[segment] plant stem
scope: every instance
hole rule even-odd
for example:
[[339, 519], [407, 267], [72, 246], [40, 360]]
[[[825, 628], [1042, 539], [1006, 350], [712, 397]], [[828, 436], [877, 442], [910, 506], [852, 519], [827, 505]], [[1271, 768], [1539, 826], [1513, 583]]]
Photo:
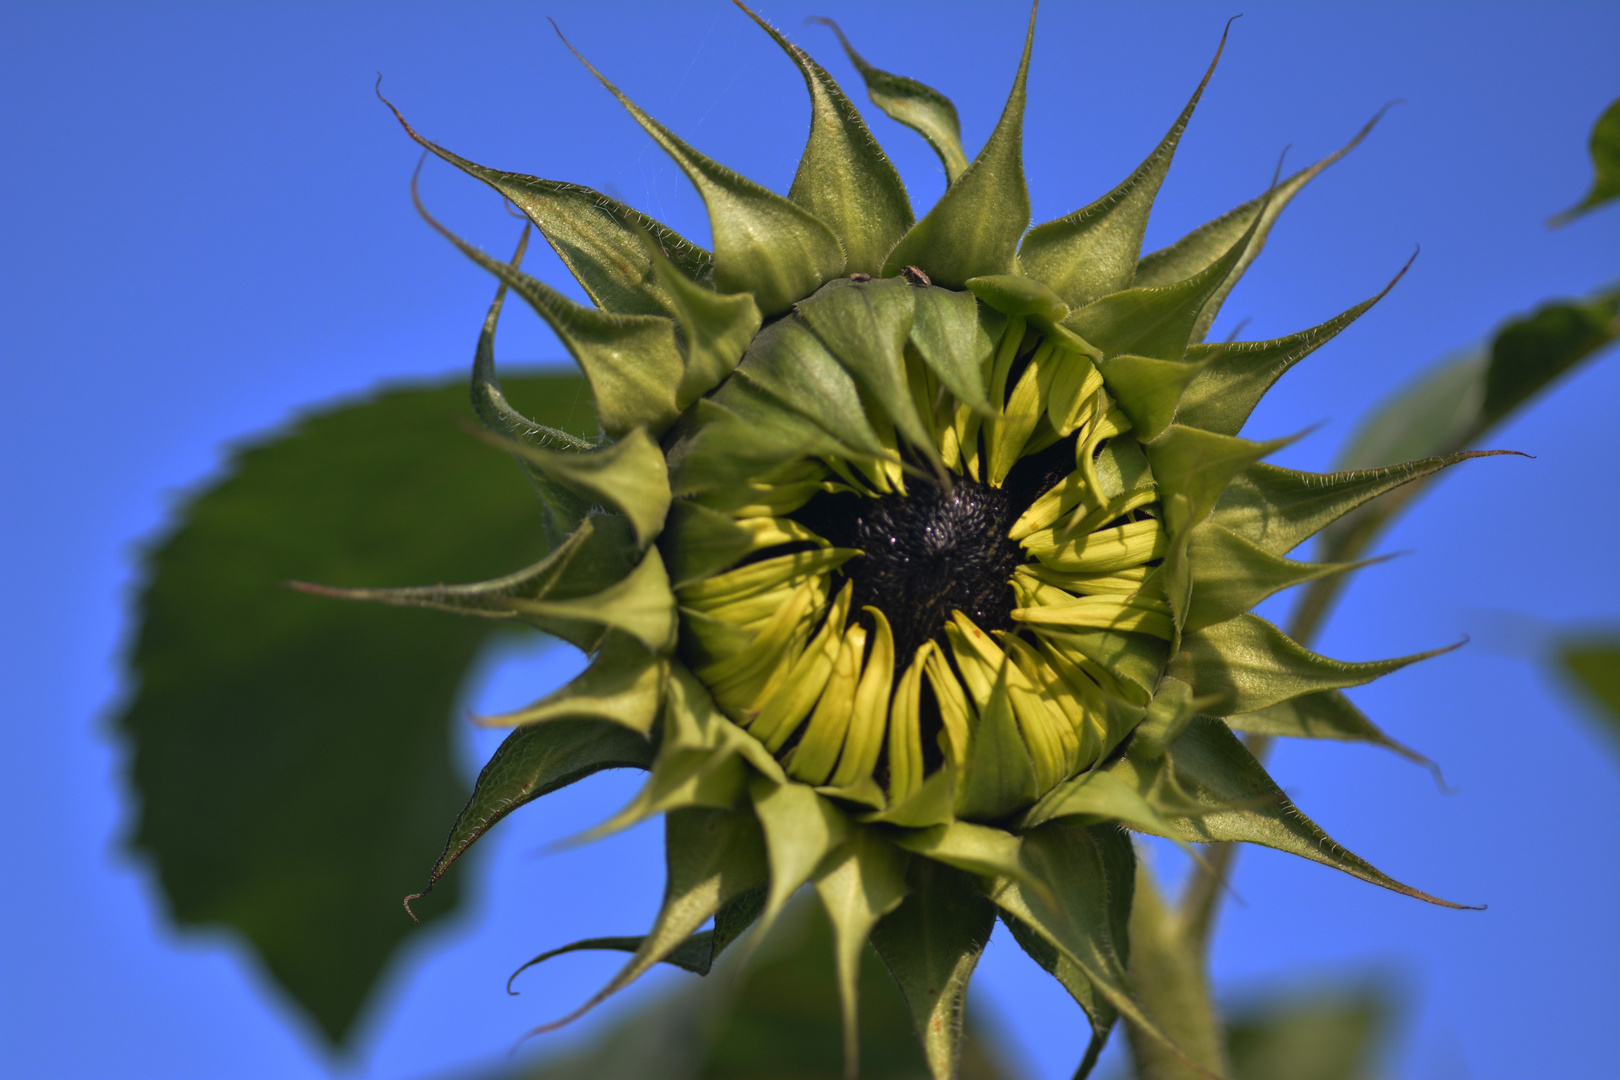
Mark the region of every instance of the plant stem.
[[1127, 1030], [1138, 1080], [1207, 1080], [1209, 1075], [1229, 1076], [1224, 1034], [1209, 991], [1204, 931], [1165, 903], [1148, 869], [1139, 863], [1130, 926], [1131, 950], [1129, 968], [1132, 981], [1144, 1009], [1186, 1056], [1186, 1060], [1132, 1025]]

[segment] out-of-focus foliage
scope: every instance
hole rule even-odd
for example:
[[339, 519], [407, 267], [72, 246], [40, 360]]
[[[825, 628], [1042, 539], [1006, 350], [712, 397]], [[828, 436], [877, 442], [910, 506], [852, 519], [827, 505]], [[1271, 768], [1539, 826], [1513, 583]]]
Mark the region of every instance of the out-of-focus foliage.
[[1592, 184], [1586, 196], [1576, 205], [1551, 219], [1550, 224], [1556, 227], [1588, 212], [1620, 196], [1620, 98], [1609, 105], [1594, 126], [1590, 138], [1589, 147], [1594, 173]]
[[[522, 473], [455, 424], [468, 410], [464, 381], [448, 385], [395, 390], [308, 416], [290, 429], [234, 455], [225, 479], [190, 499], [177, 515], [178, 528], [148, 552], [142, 618], [131, 659], [138, 688], [117, 724], [133, 752], [132, 778], [141, 809], [130, 842], [154, 863], [175, 919], [183, 925], [226, 924], [247, 937], [275, 979], [335, 1043], [343, 1041], [383, 967], [412, 926], [399, 900], [420, 889], [468, 790], [455, 772], [449, 735], [452, 711], [470, 666], [500, 624], [332, 602], [285, 589], [288, 578], [349, 585], [386, 585], [440, 577], [472, 581], [532, 560], [545, 552], [540, 507]], [[509, 379], [507, 389], [545, 421], [560, 427], [595, 424], [575, 375]], [[418, 911], [430, 919], [452, 911], [457, 891], [449, 881]]]
[[[1437, 364], [1367, 417], [1340, 457], [1341, 469], [1375, 468], [1401, 461], [1456, 453], [1473, 446], [1561, 375], [1610, 346], [1620, 334], [1620, 287], [1611, 286], [1584, 300], [1551, 302], [1504, 325], [1488, 345], [1467, 351], [1448, 362]], [[1428, 486], [1421, 481], [1371, 503], [1323, 531], [1321, 556], [1326, 560], [1350, 560], [1363, 551], [1385, 524]], [[1592, 190], [1581, 204], [1554, 221], [1558, 224], [1620, 195], [1620, 102], [1616, 100], [1595, 123], [1590, 142], [1595, 175]], [[1342, 583], [1318, 582], [1301, 608], [1319, 615], [1321, 605]]]
[[1556, 660], [1561, 672], [1578, 686], [1589, 703], [1594, 706], [1590, 712], [1613, 742], [1620, 747], [1620, 632], [1612, 631], [1571, 636], [1559, 642], [1555, 650]]
[[[578, 1052], [493, 1076], [487, 1080], [791, 1080], [836, 1080], [844, 1076], [839, 1003], [829, 923], [816, 904], [800, 903], [782, 917], [763, 946], [739, 967], [740, 950], [700, 983], [679, 975], [680, 983], [616, 1021]], [[860, 965], [860, 1074], [863, 1080], [921, 1080], [929, 1074], [907, 1004], [874, 950], [866, 948]], [[996, 1055], [982, 1027], [970, 1021], [963, 1051], [961, 1080], [1014, 1080]]]
[[1620, 290], [1611, 288], [1586, 301], [1552, 302], [1501, 327], [1489, 345], [1434, 368], [1366, 419], [1338, 463], [1344, 468], [1369, 468], [1455, 452], [1475, 443], [1555, 379], [1612, 342], [1620, 333], [1616, 314], [1620, 304]]
[[[1338, 462], [1343, 469], [1371, 469], [1395, 462], [1462, 453], [1517, 413], [1563, 374], [1608, 348], [1620, 334], [1620, 288], [1611, 287], [1586, 300], [1552, 302], [1503, 326], [1488, 345], [1436, 365], [1366, 418]], [[1322, 532], [1316, 557], [1325, 562], [1351, 562], [1363, 553], [1394, 516], [1429, 488], [1432, 478], [1422, 478], [1349, 513]], [[1295, 613], [1295, 636], [1306, 641], [1347, 579], [1346, 575], [1311, 582]]]
[[1226, 1023], [1233, 1080], [1372, 1080], [1378, 1055], [1396, 1007], [1388, 993], [1373, 986], [1341, 986], [1270, 995], [1267, 1000], [1236, 1012]]

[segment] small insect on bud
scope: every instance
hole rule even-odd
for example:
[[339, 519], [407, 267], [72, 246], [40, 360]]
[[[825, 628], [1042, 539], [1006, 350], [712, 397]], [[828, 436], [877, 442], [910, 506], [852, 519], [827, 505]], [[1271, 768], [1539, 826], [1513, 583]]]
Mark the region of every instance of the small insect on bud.
[[901, 273], [911, 284], [919, 286], [930, 286], [932, 282], [928, 274], [919, 267], [914, 265], [907, 265], [901, 268]]

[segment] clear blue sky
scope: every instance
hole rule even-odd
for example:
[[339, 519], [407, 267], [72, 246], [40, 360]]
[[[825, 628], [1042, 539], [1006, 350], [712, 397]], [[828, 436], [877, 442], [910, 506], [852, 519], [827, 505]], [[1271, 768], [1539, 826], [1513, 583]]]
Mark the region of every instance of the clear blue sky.
[[[160, 532], [178, 494], [209, 479], [228, 444], [260, 437], [305, 407], [390, 380], [462, 372], [492, 287], [413, 215], [406, 187], [418, 154], [370, 92], [375, 75], [421, 131], [478, 161], [603, 188], [702, 241], [708, 232], [696, 195], [551, 33], [545, 14], [628, 93], [700, 149], [781, 191], [790, 180], [809, 116], [798, 75], [729, 3], [671, 4], [5, 4], [0, 7], [0, 232], [4, 561], [0, 806], [11, 874], [1, 894], [0, 1073], [29, 1078], [428, 1076], [500, 1055], [525, 1028], [577, 1001], [612, 962], [570, 958], [508, 999], [503, 975], [536, 949], [589, 934], [640, 932], [662, 884], [657, 833], [646, 829], [558, 857], [538, 849], [603, 815], [630, 791], [630, 776], [601, 776], [502, 826], [461, 924], [417, 941], [370, 1012], [357, 1058], [334, 1065], [234, 940], [172, 932], [149, 874], [118, 849], [131, 804], [105, 720], [118, 701], [136, 551]], [[1459, 468], [1382, 545], [1413, 554], [1363, 573], [1322, 644], [1348, 660], [1401, 654], [1473, 636], [1474, 644], [1354, 695], [1391, 733], [1440, 759], [1457, 793], [1442, 797], [1424, 772], [1374, 749], [1294, 745], [1274, 758], [1280, 780], [1335, 837], [1399, 878], [1490, 911], [1443, 912], [1278, 854], [1245, 854], [1214, 956], [1220, 987], [1232, 1000], [1282, 980], [1378, 972], [1402, 986], [1409, 1006], [1390, 1071], [1412, 1079], [1611, 1076], [1620, 991], [1619, 762], [1533, 660], [1547, 626], [1620, 621], [1618, 356], [1573, 377], [1492, 442], [1534, 454]], [[1283, 147], [1296, 165], [1333, 150], [1389, 99], [1404, 98], [1365, 145], [1296, 200], [1216, 329], [1265, 338], [1315, 323], [1378, 290], [1420, 243], [1423, 255], [1392, 297], [1280, 385], [1249, 427], [1267, 436], [1324, 423], [1283, 462], [1325, 468], [1359, 416], [1427, 363], [1546, 298], [1580, 293], [1620, 275], [1620, 214], [1613, 209], [1554, 234], [1541, 221], [1585, 191], [1589, 125], [1620, 89], [1620, 5], [1242, 5], [1051, 3], [1043, 13], [1030, 85], [1026, 151], [1037, 222], [1085, 204], [1125, 175], [1160, 137], [1202, 72], [1228, 15], [1245, 11], [1160, 199], [1148, 243], [1158, 245], [1262, 190]], [[1016, 63], [1025, 12], [1018, 4], [772, 3], [761, 10], [805, 44], [864, 102], [829, 34], [802, 17], [835, 14], [871, 60], [954, 95], [971, 152], [992, 127]], [[1067, 1077], [1078, 1049], [1078, 1014], [1049, 981], [1000, 938], [980, 969], [984, 995], [1042, 1078]], [[507, 252], [518, 231], [493, 194], [436, 163], [425, 171], [424, 195], [441, 218], [489, 250]], [[507, 704], [533, 697], [574, 661], [556, 654], [492, 660], [468, 699]], [[921, 140], [865, 109], [924, 207], [944, 182]], [[502, 329], [506, 361], [558, 362], [565, 354], [537, 321], [515, 310]], [[567, 275], [549, 255], [529, 268], [562, 285]], [[490, 745], [465, 738], [469, 775]]]

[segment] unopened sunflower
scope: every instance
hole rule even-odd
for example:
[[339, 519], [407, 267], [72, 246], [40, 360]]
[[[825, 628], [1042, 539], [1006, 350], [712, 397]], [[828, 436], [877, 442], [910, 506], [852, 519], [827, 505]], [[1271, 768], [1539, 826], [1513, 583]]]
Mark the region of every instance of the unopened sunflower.
[[[591, 665], [572, 683], [497, 722], [517, 728], [484, 770], [433, 879], [506, 811], [604, 767], [649, 768], [642, 793], [600, 831], [665, 816], [668, 881], [663, 908], [646, 936], [572, 944], [634, 953], [590, 1006], [663, 960], [701, 972], [750, 925], [763, 932], [793, 893], [812, 882], [832, 921], [851, 1054], [857, 958], [870, 939], [907, 995], [935, 1077], [955, 1075], [966, 984], [997, 919], [1085, 1008], [1093, 1029], [1088, 1064], [1119, 1014], [1152, 1035], [1125, 973], [1135, 856], [1125, 828], [1184, 841], [1243, 840], [1276, 846], [1418, 897], [1335, 844], [1287, 801], [1233, 731], [1387, 740], [1340, 693], [1420, 658], [1346, 664], [1311, 653], [1249, 609], [1276, 590], [1348, 568], [1288, 560], [1288, 551], [1357, 505], [1458, 458], [1339, 475], [1295, 472], [1261, 461], [1284, 441], [1252, 442], [1236, 434], [1271, 383], [1373, 305], [1376, 296], [1322, 325], [1273, 341], [1208, 344], [1205, 332], [1286, 202], [1349, 146], [1158, 252], [1139, 254], [1150, 208], [1203, 84], [1147, 160], [1113, 190], [1066, 216], [1031, 228], [1020, 146], [1034, 19], [1002, 118], [975, 160], [962, 153], [954, 108], [936, 90], [874, 68], [844, 43], [875, 105], [925, 136], [942, 160], [949, 187], [922, 218], [855, 107], [823, 68], [760, 20], [802, 74], [814, 109], [808, 144], [787, 196], [775, 194], [705, 157], [601, 80], [696, 185], [710, 213], [713, 253], [595, 190], [474, 165], [405, 128], [426, 149], [493, 187], [524, 212], [596, 304], [578, 305], [519, 269], [450, 238], [502, 283], [481, 339], [472, 385], [480, 417], [528, 465], [545, 505], [552, 550], [542, 562], [494, 582], [349, 594], [529, 623], [590, 653]], [[587, 442], [528, 421], [503, 399], [492, 367], [495, 326], [507, 289], [527, 300], [571, 351], [591, 389], [601, 437]]]

